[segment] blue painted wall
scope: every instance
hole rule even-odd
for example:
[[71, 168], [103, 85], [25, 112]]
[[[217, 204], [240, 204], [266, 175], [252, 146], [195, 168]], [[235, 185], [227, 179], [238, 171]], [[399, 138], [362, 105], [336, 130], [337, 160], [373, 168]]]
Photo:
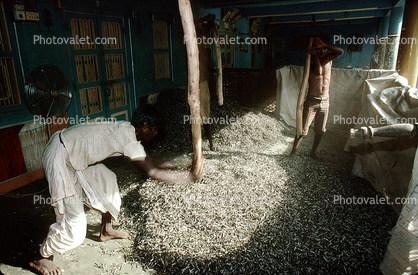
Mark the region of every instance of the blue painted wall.
[[[133, 62], [135, 68], [133, 73], [131, 63], [127, 64], [127, 74], [136, 80], [136, 95], [135, 102], [131, 102], [132, 105], [139, 105], [139, 97], [159, 92], [163, 90], [187, 86], [187, 70], [186, 49], [183, 43], [183, 31], [177, 1], [139, 1], [121, 0], [117, 2], [99, 1], [98, 7], [96, 0], [76, 0], [64, 3], [64, 10], [57, 9], [50, 0], [26, 1], [26, 8], [35, 9], [40, 15], [41, 23], [23, 23], [19, 22], [13, 23], [12, 15], [9, 4], [5, 7], [8, 30], [12, 46], [12, 53], [2, 53], [0, 56], [13, 57], [15, 65], [22, 104], [0, 108], [0, 128], [12, 125], [26, 123], [32, 121], [33, 117], [27, 109], [23, 91], [25, 80], [33, 69], [41, 65], [54, 65], [61, 69], [71, 82], [71, 74], [68, 45], [41, 45], [33, 43], [33, 35], [39, 35], [46, 37], [67, 37], [64, 11], [68, 11], [110, 16], [125, 17], [126, 48], [127, 60]], [[172, 78], [168, 80], [155, 80], [152, 22], [152, 14], [172, 19], [169, 26], [172, 52], [171, 58]], [[42, 23], [42, 11], [46, 8], [51, 12], [53, 26], [47, 29]], [[74, 99], [68, 111], [69, 117], [75, 117], [77, 113]], [[129, 29], [128, 20], [130, 22], [132, 41], [132, 56], [129, 47]], [[74, 86], [71, 84], [73, 95], [75, 94]], [[19, 44], [20, 54], [19, 53], [17, 44]], [[135, 17], [131, 16], [134, 11]], [[129, 85], [132, 90], [133, 85]]]
[[222, 19], [221, 14], [221, 9], [219, 8], [214, 8], [212, 9], [197, 9], [193, 11], [195, 19], [197, 19], [199, 17], [203, 17], [207, 15], [208, 14], [215, 14], [215, 16], [216, 20], [220, 20]]
[[[236, 68], [251, 68], [251, 47], [248, 48], [248, 52], [241, 51], [239, 45], [236, 45], [235, 50], [235, 58], [236, 58], [235, 62]], [[241, 18], [236, 22], [237, 36], [241, 37], [240, 38], [240, 42], [249, 37], [248, 35], [239, 35], [239, 33], [243, 33], [246, 34], [250, 33], [250, 20], [247, 18]]]

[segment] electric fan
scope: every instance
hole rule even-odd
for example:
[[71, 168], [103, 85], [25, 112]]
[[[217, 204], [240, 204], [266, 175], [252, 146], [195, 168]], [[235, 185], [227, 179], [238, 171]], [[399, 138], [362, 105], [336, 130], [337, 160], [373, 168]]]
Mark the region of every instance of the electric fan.
[[43, 65], [38, 67], [31, 72], [27, 80], [25, 87], [25, 96], [28, 109], [34, 115], [39, 115], [43, 117], [60, 116], [64, 115], [68, 109], [71, 102], [72, 96], [69, 81], [60, 69], [54, 66], [48, 65]]

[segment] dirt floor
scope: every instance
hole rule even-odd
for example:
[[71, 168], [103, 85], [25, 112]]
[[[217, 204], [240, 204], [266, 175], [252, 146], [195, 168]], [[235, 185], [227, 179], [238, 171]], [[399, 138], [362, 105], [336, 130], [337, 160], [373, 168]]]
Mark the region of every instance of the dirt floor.
[[[49, 194], [46, 180], [40, 180], [0, 197], [0, 206], [1, 210], [0, 219], [2, 220], [0, 246], [0, 274], [34, 274], [29, 269], [28, 263], [33, 257], [48, 232], [49, 225], [54, 222], [55, 216], [51, 207], [47, 204], [40, 201], [40, 197], [49, 198]], [[83, 244], [75, 249], [60, 255], [55, 256], [54, 263], [63, 268], [66, 274], [152, 274], [152, 272], [144, 271], [140, 265], [126, 263], [124, 249], [133, 245], [132, 240], [114, 240], [106, 242], [99, 242], [98, 237], [101, 215], [93, 210], [86, 208], [88, 224], [87, 236]]]
[[[115, 228], [119, 226], [126, 231], [130, 231], [132, 238], [128, 240], [114, 240], [103, 243], [98, 241], [98, 233], [100, 222], [100, 215], [94, 211], [86, 208], [88, 223], [88, 231], [86, 239], [80, 247], [55, 257], [54, 262], [65, 269], [65, 274], [176, 274], [168, 268], [159, 269], [157, 264], [141, 263], [135, 260], [136, 251], [138, 244], [139, 233], [126, 222], [128, 216], [126, 210], [127, 191], [132, 183], [139, 180], [144, 183], [146, 178], [133, 164], [123, 158], [114, 158], [104, 162], [107, 166], [117, 174], [122, 196], [122, 223], [115, 222]], [[49, 197], [46, 180], [41, 180], [5, 195], [0, 196], [0, 206], [2, 210], [0, 216], [2, 223], [0, 245], [0, 274], [14, 275], [19, 274], [33, 274], [28, 269], [28, 264], [48, 231], [49, 225], [54, 222], [54, 214], [52, 208], [46, 203], [37, 203], [40, 197], [45, 199]], [[348, 131], [328, 131], [321, 142], [318, 153], [321, 157], [320, 165], [322, 169], [337, 171], [343, 175], [349, 175], [354, 161], [354, 156], [343, 151], [348, 135]], [[292, 145], [295, 129], [286, 126], [281, 132], [281, 141], [272, 144], [262, 152], [263, 155], [275, 157], [286, 161]], [[383, 232], [384, 237], [374, 247], [369, 248], [375, 251], [370, 255], [375, 256], [372, 270], [378, 275], [378, 264], [381, 260], [389, 238], [388, 230], [394, 226], [397, 217], [394, 211], [388, 208], [384, 210], [389, 220], [383, 222], [388, 229]], [[313, 130], [303, 141], [295, 158], [308, 165], [313, 165], [314, 161], [310, 159], [308, 155], [313, 139]], [[203, 144], [205, 156], [209, 161], [227, 153], [215, 152], [209, 152], [207, 142]], [[296, 264], [293, 269], [287, 266], [286, 272], [297, 271], [292, 274], [318, 274], [318, 271], [312, 273], [311, 269], [300, 269]], [[360, 184], [364, 185], [366, 189], [371, 190], [368, 182], [361, 180]], [[177, 154], [182, 158], [188, 158], [183, 154]], [[357, 190], [349, 190], [348, 193], [353, 193]], [[362, 270], [357, 270], [358, 274], [362, 274]], [[358, 245], [353, 242], [353, 249]], [[326, 274], [326, 270], [319, 273]], [[154, 265], [156, 270], [151, 269]]]

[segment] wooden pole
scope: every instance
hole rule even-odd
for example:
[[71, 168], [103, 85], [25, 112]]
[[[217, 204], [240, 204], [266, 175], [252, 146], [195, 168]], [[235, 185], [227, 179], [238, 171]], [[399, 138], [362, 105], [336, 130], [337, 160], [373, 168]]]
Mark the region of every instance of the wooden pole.
[[213, 29], [215, 39], [216, 55], [217, 76], [217, 89], [218, 103], [221, 107], [223, 104], [223, 84], [222, 65], [221, 52], [219, 40], [219, 35], [217, 30], [215, 26]]
[[190, 1], [188, 0], [179, 0], [179, 9], [185, 38], [184, 40], [186, 44], [188, 63], [188, 102], [191, 110], [192, 126], [193, 159], [191, 171], [193, 175], [197, 177], [202, 174], [203, 167], [202, 140], [201, 126], [202, 122], [200, 114], [200, 102], [199, 79], [199, 61], [195, 27]]
[[[311, 55], [308, 53], [306, 53], [305, 58], [304, 70], [303, 74], [303, 78], [299, 94], [296, 111], [296, 125], [297, 135], [296, 133], [297, 138], [301, 137], [302, 136], [303, 126], [303, 106], [309, 77], [310, 69], [310, 65]], [[313, 43], [313, 38], [310, 38], [308, 42], [308, 48], [311, 48]]]
[[418, 68], [418, 46], [416, 42], [412, 42], [418, 38], [418, 0], [412, 0], [408, 1], [407, 0], [408, 6], [404, 8], [408, 9], [407, 10], [404, 39], [410, 42], [402, 44], [402, 50], [400, 66], [400, 75], [401, 75], [408, 79], [408, 84], [413, 87], [416, 87], [417, 82]]

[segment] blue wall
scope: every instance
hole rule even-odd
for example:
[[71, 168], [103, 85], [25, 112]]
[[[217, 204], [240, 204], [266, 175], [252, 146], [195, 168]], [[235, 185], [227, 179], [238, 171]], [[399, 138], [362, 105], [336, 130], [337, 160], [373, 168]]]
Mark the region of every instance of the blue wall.
[[[244, 52], [240, 50], [238, 45], [236, 45], [235, 52], [235, 58], [236, 58], [235, 62], [236, 68], [251, 68], [251, 47], [248, 48], [248, 52]], [[250, 20], [247, 18], [240, 18], [237, 22], [235, 28], [236, 26], [237, 31], [237, 36], [239, 36], [241, 41], [250, 36], [247, 35], [239, 35], [238, 33], [243, 33], [247, 34], [250, 33]]]
[[[116, 2], [101, 1], [98, 7], [95, 0], [75, 0], [70, 3], [63, 2], [64, 10], [58, 9], [48, 0], [34, 0], [26, 2], [26, 8], [34, 9], [39, 12], [41, 21], [37, 23], [23, 23], [19, 22], [13, 23], [12, 15], [9, 4], [5, 7], [8, 30], [12, 46], [12, 53], [2, 53], [0, 56], [13, 57], [15, 65], [22, 104], [14, 106], [0, 108], [0, 128], [11, 125], [20, 124], [32, 121], [33, 117], [27, 108], [24, 98], [24, 83], [30, 72], [40, 65], [53, 65], [61, 69], [70, 81], [73, 95], [77, 92], [72, 84], [72, 78], [70, 66], [69, 49], [67, 45], [42, 45], [33, 43], [33, 35], [39, 35], [46, 37], [68, 37], [67, 30], [69, 28], [65, 22], [65, 11], [77, 12], [98, 15], [123, 17], [125, 24], [126, 51], [128, 63], [126, 64], [127, 74], [136, 81], [136, 97], [133, 102], [127, 103], [133, 105], [139, 105], [139, 97], [159, 92], [163, 90], [187, 86], [187, 71], [186, 48], [183, 42], [183, 31], [177, 1], [166, 1], [162, 0], [133, 2], [129, 0], [121, 0]], [[152, 14], [171, 19], [170, 26], [172, 54], [171, 58], [172, 78], [167, 80], [156, 80], [155, 76], [152, 23]], [[42, 23], [43, 17], [42, 12], [46, 7], [51, 13], [53, 27], [47, 28]], [[67, 114], [73, 118], [77, 113], [74, 97]], [[132, 38], [132, 53], [131, 55], [129, 40], [130, 34]], [[19, 58], [16, 36], [18, 37], [19, 48], [21, 53]], [[134, 72], [132, 72], [131, 60], [134, 65]], [[129, 85], [132, 93], [133, 85]], [[134, 10], [135, 17], [131, 17]], [[81, 111], [77, 110], [80, 117]]]

